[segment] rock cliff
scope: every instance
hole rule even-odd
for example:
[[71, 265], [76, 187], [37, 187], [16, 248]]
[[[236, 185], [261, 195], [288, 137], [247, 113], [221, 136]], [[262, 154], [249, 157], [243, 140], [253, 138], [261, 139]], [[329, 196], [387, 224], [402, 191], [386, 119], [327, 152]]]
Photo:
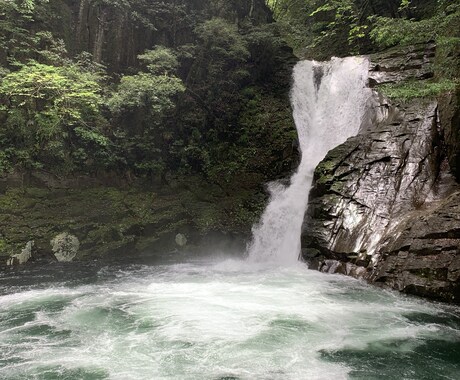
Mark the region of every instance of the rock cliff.
[[421, 98], [391, 102], [377, 92], [382, 84], [425, 80], [433, 76], [431, 69], [436, 47], [430, 44], [394, 50], [371, 57], [370, 85], [375, 88], [375, 107], [361, 127], [360, 133], [329, 153], [316, 169], [313, 189], [310, 194], [309, 205], [303, 228], [302, 255], [311, 267], [325, 272], [346, 274], [409, 293], [452, 302], [460, 302], [460, 185], [456, 182], [458, 155], [458, 111], [454, 94], [448, 94], [440, 100]]

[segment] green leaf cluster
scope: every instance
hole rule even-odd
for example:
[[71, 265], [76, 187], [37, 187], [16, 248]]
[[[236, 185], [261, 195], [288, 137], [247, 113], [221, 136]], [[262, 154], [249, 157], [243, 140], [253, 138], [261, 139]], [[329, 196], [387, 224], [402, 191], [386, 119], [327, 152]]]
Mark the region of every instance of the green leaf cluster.
[[457, 83], [448, 79], [444, 79], [440, 81], [415, 81], [392, 84], [386, 84], [379, 86], [379, 90], [387, 96], [392, 99], [404, 101], [410, 100], [416, 98], [420, 98], [435, 97], [443, 93], [456, 90]]
[[268, 0], [269, 6], [274, 10], [276, 18], [287, 26], [284, 31], [289, 35], [293, 45], [300, 54], [305, 54], [318, 59], [326, 59], [332, 56], [343, 56], [353, 54], [366, 54], [377, 50], [385, 46], [392, 46], [399, 43], [411, 43], [432, 38], [445, 23], [445, 17], [451, 17], [444, 12], [448, 6], [453, 7], [458, 6], [447, 0], [442, 0], [435, 2], [428, 0], [303, 0]]
[[374, 24], [369, 36], [382, 48], [394, 46], [399, 44], [404, 45], [426, 42], [432, 40], [436, 40], [450, 34], [453, 28], [460, 27], [460, 4], [451, 4], [447, 1], [440, 1], [436, 13], [431, 17], [420, 19], [407, 18], [403, 17], [399, 18], [395, 18], [378, 16], [371, 18]]
[[[162, 175], [166, 166], [165, 161], [164, 141], [169, 135], [166, 130], [167, 120], [175, 108], [178, 95], [184, 92], [185, 88], [182, 80], [175, 75], [179, 63], [174, 53], [170, 49], [160, 46], [145, 52], [138, 58], [146, 64], [147, 72], [139, 72], [134, 75], [126, 75], [122, 77], [115, 91], [110, 94], [106, 103], [112, 115], [112, 121], [117, 125], [115, 135], [115, 142], [121, 153], [125, 165], [134, 169], [138, 174]], [[133, 120], [137, 121], [135, 127], [131, 126]]]
[[[0, 140], [11, 165], [18, 165], [27, 168], [39, 167], [46, 163], [51, 163], [62, 170], [70, 170], [90, 159], [94, 147], [108, 147], [108, 140], [101, 134], [106, 122], [100, 115], [100, 108], [103, 102], [101, 86], [97, 75], [83, 71], [78, 65], [52, 66], [30, 61], [18, 70], [5, 75], [0, 83], [1, 115]], [[73, 155], [78, 152], [80, 160], [75, 161]]]
[[110, 110], [115, 114], [132, 111], [141, 110], [145, 113], [145, 117], [151, 119], [152, 123], [155, 123], [155, 118], [161, 117], [164, 112], [173, 108], [175, 104], [174, 101], [174, 96], [185, 90], [181, 80], [177, 77], [164, 75], [155, 75], [151, 73], [141, 73], [134, 75], [122, 77], [119, 85], [117, 91], [112, 94], [107, 103]]

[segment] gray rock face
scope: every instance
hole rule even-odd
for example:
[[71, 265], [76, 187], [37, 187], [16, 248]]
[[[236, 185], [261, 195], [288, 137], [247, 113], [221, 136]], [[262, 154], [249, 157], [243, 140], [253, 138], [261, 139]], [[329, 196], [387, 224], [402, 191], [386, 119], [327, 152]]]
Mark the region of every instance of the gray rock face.
[[375, 282], [383, 283], [401, 291], [458, 303], [460, 299], [460, 190], [445, 199], [435, 204], [427, 210], [415, 211], [403, 222], [398, 225], [396, 233], [389, 238], [382, 248], [380, 257], [370, 279]]
[[426, 45], [422, 44], [418, 45], [394, 48], [387, 51], [381, 54], [375, 54], [372, 58], [370, 69], [369, 83], [372, 87], [379, 84], [392, 83], [410, 80], [421, 80], [433, 77], [432, 65], [435, 55], [435, 44], [431, 43]]
[[24, 264], [30, 260], [32, 256], [32, 250], [34, 245], [34, 241], [28, 241], [26, 245], [22, 250], [21, 253], [11, 256], [7, 261], [7, 266], [21, 265]]
[[[459, 289], [460, 205], [460, 188], [450, 170], [448, 152], [445, 141], [446, 130], [453, 126], [440, 123], [440, 108], [436, 100], [419, 100], [393, 105], [377, 94], [375, 114], [362, 128], [360, 134], [330, 152], [316, 169], [314, 183], [303, 228], [302, 245], [303, 256], [312, 268], [331, 273], [341, 273], [362, 278], [409, 293], [460, 303]], [[397, 56], [393, 52], [372, 66], [371, 79], [374, 84], [417, 78], [421, 79], [430, 77], [428, 63], [433, 55], [429, 46], [416, 51], [410, 49]]]
[[449, 163], [452, 172], [456, 177], [457, 181], [460, 181], [460, 92], [443, 95], [439, 100], [439, 115], [441, 124], [443, 128], [445, 145]]

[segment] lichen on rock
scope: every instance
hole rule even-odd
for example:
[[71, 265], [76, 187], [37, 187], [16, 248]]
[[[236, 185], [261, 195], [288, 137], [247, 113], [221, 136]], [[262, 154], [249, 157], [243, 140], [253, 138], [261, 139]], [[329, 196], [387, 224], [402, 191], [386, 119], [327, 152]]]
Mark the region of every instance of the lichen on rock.
[[187, 243], [187, 239], [185, 235], [181, 233], [178, 233], [175, 237], [175, 241], [178, 246], [180, 247], [184, 247]]
[[54, 237], [51, 241], [52, 250], [56, 258], [60, 262], [68, 262], [72, 261], [75, 257], [80, 247], [80, 243], [77, 237], [66, 232], [64, 232]]
[[32, 256], [32, 250], [34, 245], [34, 241], [28, 241], [26, 245], [22, 250], [21, 253], [11, 256], [7, 261], [7, 266], [11, 266], [19, 264], [20, 265], [24, 264], [29, 261], [29, 260]]

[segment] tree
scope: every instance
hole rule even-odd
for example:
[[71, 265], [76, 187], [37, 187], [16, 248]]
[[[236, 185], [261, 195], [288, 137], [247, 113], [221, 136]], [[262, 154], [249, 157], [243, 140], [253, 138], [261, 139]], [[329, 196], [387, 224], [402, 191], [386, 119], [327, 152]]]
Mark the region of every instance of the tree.
[[87, 165], [100, 153], [108, 148], [109, 140], [103, 135], [103, 129], [106, 123], [99, 113], [102, 102], [101, 87], [98, 75], [83, 70], [76, 64], [58, 67], [31, 61], [19, 69], [4, 76], [0, 84], [1, 116], [4, 122], [0, 124], [0, 142], [4, 151], [7, 151], [10, 162], [27, 168], [54, 166], [63, 171], [69, 171]]
[[141, 173], [162, 174], [164, 167], [164, 141], [166, 129], [164, 127], [166, 117], [175, 109], [175, 97], [185, 90], [183, 83], [174, 73], [178, 66], [177, 58], [173, 52], [165, 47], [159, 46], [152, 50], [148, 50], [137, 57], [146, 64], [147, 72], [140, 72], [134, 75], [127, 75], [122, 77], [117, 89], [109, 98], [107, 102], [108, 107], [114, 116], [114, 121], [119, 127], [116, 133], [118, 137], [118, 143], [124, 152], [119, 154], [125, 155], [128, 166], [132, 166]]
[[30, 25], [34, 23], [34, 18], [36, 9], [48, 3], [48, 0], [0, 0], [0, 64], [6, 64], [13, 65], [19, 62], [23, 62], [30, 57], [35, 48], [43, 36], [37, 35], [30, 30]]
[[228, 124], [228, 120], [224, 120], [222, 116], [232, 117], [232, 110], [228, 109], [233, 105], [239, 90], [249, 77], [249, 72], [247, 68], [247, 63], [250, 57], [247, 41], [240, 33], [236, 25], [220, 18], [213, 18], [198, 26], [196, 30], [199, 41], [196, 53], [196, 58], [187, 82], [187, 86], [192, 89], [193, 93], [209, 112], [209, 118], [218, 115], [223, 124]]

